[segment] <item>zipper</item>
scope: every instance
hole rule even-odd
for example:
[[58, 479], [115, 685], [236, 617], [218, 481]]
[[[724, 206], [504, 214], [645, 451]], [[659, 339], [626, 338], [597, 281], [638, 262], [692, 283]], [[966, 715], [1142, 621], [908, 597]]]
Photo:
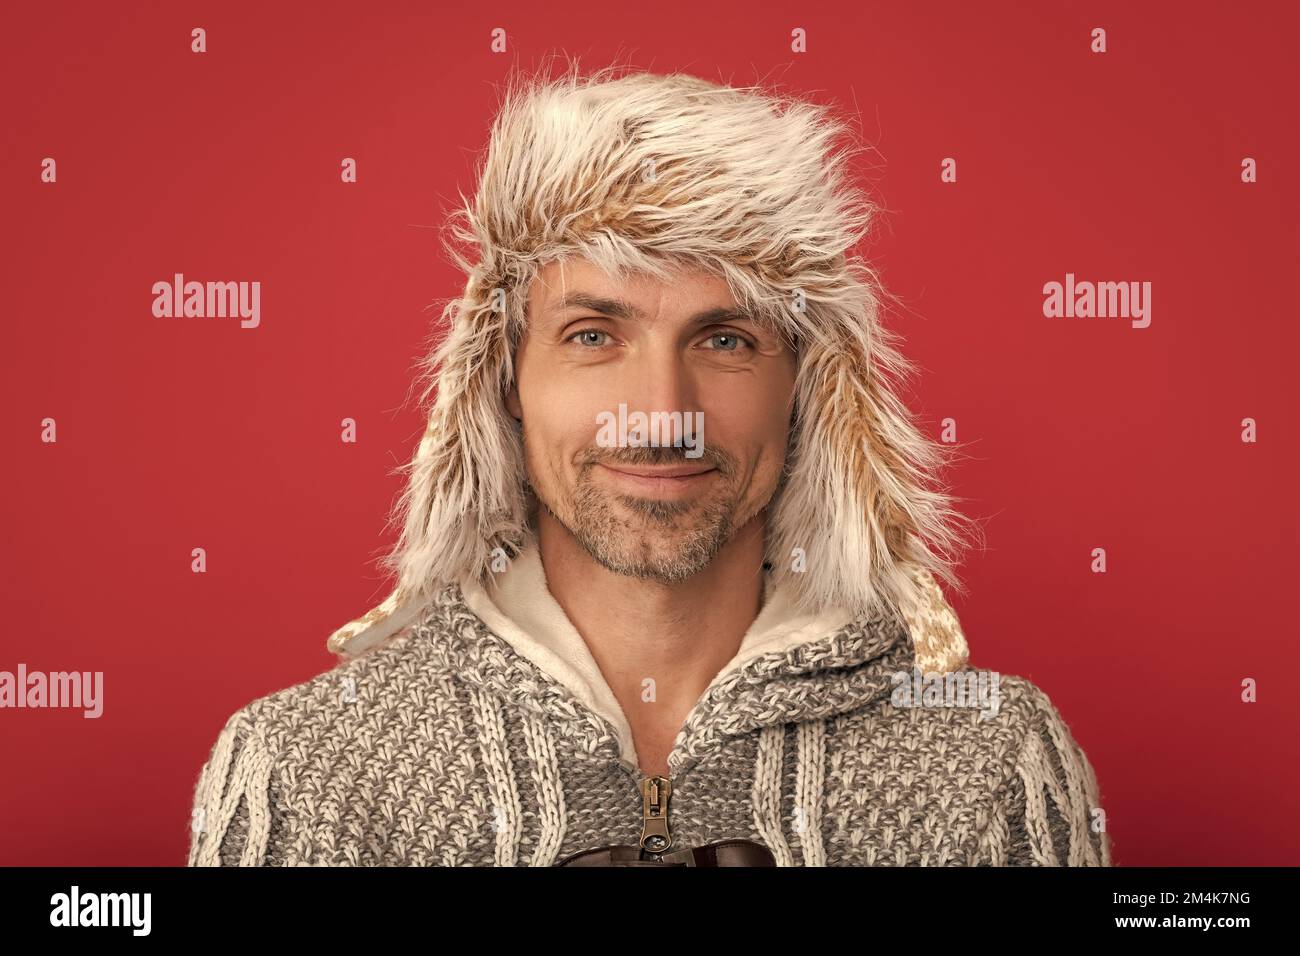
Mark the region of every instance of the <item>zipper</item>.
[[645, 857], [657, 860], [672, 847], [673, 840], [670, 827], [670, 803], [672, 791], [671, 779], [667, 776], [653, 775], [643, 775], [639, 768], [629, 760], [621, 759], [617, 762], [629, 775], [637, 787], [642, 799], [642, 818], [641, 833], [638, 843]]
[[640, 783], [643, 802], [642, 832], [639, 843], [643, 851], [651, 854], [656, 860], [672, 846], [672, 838], [669, 825], [669, 810], [672, 787], [669, 777], [657, 776], [644, 777]]

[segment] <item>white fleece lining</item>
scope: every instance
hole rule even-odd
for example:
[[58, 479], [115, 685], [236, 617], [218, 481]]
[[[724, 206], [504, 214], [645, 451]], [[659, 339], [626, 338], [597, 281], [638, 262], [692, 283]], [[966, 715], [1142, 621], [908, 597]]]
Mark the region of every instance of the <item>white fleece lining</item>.
[[[585, 642], [548, 589], [536, 539], [531, 537], [507, 570], [493, 577], [490, 592], [471, 577], [460, 582], [467, 606], [496, 634], [511, 644], [514, 649], [572, 692], [584, 705], [610, 722], [616, 731], [622, 756], [633, 766], [639, 767], [629, 723]], [[815, 615], [797, 614], [787, 594], [772, 585], [770, 576], [765, 578], [763, 606], [742, 639], [738, 652], [711, 681], [710, 687], [759, 654], [788, 649], [840, 629], [855, 619], [849, 610], [837, 608]]]

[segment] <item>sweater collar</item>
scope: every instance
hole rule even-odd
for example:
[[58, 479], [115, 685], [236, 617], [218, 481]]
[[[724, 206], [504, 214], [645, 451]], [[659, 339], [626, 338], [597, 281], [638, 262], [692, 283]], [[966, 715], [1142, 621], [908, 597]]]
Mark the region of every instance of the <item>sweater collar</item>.
[[[786, 593], [766, 582], [762, 609], [743, 637], [736, 655], [721, 669], [693, 707], [674, 744], [668, 765], [674, 776], [724, 739], [770, 724], [828, 718], [866, 704], [891, 690], [893, 672], [911, 670], [916, 651], [906, 625], [895, 614], [856, 615], [838, 607], [815, 614], [799, 613]], [[547, 587], [535, 537], [487, 587], [469, 576], [444, 592], [437, 604], [441, 618], [436, 649], [464, 680], [503, 695], [548, 720], [566, 722], [588, 751], [617, 759], [637, 771], [637, 758], [629, 722], [585, 643]]]

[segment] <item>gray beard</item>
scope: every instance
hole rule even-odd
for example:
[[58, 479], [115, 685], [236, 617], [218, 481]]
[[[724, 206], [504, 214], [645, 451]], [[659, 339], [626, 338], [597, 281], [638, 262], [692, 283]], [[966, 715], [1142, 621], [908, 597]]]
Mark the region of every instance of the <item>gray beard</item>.
[[[559, 515], [538, 496], [539, 503], [573, 536], [596, 562], [613, 573], [667, 584], [682, 581], [704, 570], [732, 536], [736, 503], [715, 497], [702, 503], [652, 500], [611, 494], [596, 487], [584, 477], [575, 489], [567, 515]], [[669, 552], [653, 546], [652, 542], [670, 537], [677, 543]], [[628, 510], [643, 520], [628, 517]]]

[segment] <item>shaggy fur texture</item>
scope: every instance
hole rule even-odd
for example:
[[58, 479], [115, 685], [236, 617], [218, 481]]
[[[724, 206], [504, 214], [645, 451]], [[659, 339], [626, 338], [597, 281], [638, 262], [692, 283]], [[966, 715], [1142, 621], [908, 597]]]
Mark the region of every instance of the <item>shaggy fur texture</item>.
[[[337, 652], [364, 633], [367, 645], [408, 625], [439, 588], [468, 575], [486, 576], [494, 555], [515, 556], [531, 519], [521, 431], [504, 406], [531, 280], [549, 262], [581, 256], [615, 276], [641, 272], [667, 281], [681, 265], [710, 270], [726, 279], [737, 302], [790, 343], [799, 357], [786, 481], [768, 511], [767, 556], [778, 579], [808, 612], [838, 606], [865, 613], [884, 605], [912, 615], [936, 576], [961, 589], [952, 569], [961, 539], [952, 498], [932, 482], [950, 450], [921, 434], [894, 390], [893, 380], [914, 371], [879, 320], [884, 293], [873, 270], [851, 251], [867, 234], [878, 208], [848, 181], [847, 125], [827, 107], [754, 88], [727, 87], [686, 75], [616, 74], [613, 67], [585, 77], [572, 65], [556, 79], [540, 75], [512, 78], [480, 168], [478, 194], [452, 215], [449, 254], [468, 277], [463, 294], [445, 304], [421, 402], [437, 391], [394, 520], [403, 530], [383, 565], [398, 578], [396, 589], [380, 606], [335, 632], [328, 645]], [[796, 549], [802, 549], [806, 571], [794, 568]]]

